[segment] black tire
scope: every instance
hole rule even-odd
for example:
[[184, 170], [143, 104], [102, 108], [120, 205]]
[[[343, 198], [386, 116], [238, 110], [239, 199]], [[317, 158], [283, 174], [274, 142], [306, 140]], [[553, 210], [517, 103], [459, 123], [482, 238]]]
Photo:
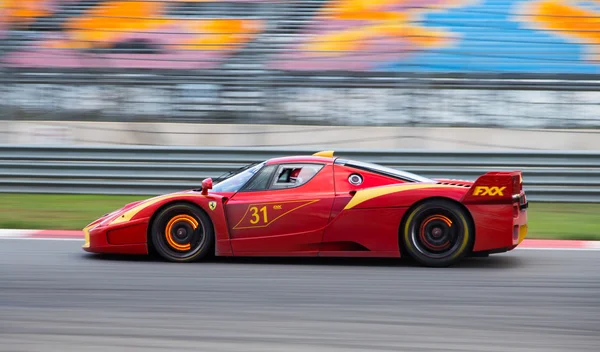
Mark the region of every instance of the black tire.
[[184, 203], [177, 203], [168, 206], [159, 212], [152, 223], [151, 228], [151, 242], [154, 249], [161, 257], [169, 261], [176, 262], [191, 262], [200, 260], [209, 256], [214, 247], [215, 238], [213, 225], [210, 219], [203, 210], [196, 206]]
[[456, 264], [471, 251], [474, 240], [474, 230], [469, 216], [460, 205], [448, 200], [438, 199], [425, 202], [410, 210], [401, 230], [403, 249], [420, 264], [429, 267], [446, 267]]

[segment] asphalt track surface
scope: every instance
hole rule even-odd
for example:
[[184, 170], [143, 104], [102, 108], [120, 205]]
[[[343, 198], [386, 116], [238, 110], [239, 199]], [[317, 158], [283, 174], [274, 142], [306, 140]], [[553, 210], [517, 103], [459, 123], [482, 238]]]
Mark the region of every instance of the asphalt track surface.
[[600, 351], [600, 251], [569, 251], [519, 250], [486, 258], [469, 259], [457, 267], [442, 269], [421, 268], [411, 263], [393, 260], [217, 259], [208, 263], [174, 264], [154, 261], [90, 255], [82, 252], [78, 241], [2, 240], [0, 244], [0, 351], [261, 351], [545, 351]]

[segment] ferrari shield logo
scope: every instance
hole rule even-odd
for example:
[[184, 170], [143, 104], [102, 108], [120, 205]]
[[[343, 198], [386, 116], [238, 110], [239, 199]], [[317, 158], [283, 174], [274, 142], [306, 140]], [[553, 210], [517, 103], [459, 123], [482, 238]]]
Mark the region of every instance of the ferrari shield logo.
[[208, 203], [210, 210], [214, 210], [216, 208], [217, 204], [217, 202], [215, 201], [211, 201]]

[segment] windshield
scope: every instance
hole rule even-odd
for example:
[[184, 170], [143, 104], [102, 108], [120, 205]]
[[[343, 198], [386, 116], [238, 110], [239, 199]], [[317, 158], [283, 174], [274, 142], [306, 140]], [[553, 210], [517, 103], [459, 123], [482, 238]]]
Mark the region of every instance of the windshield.
[[415, 182], [432, 183], [436, 183], [436, 181], [408, 172], [402, 171], [387, 167], [375, 164], [363, 162], [346, 160], [344, 165], [351, 167], [355, 167], [373, 171], [395, 177]]
[[263, 162], [245, 170], [226, 179], [220, 182], [213, 186], [212, 191], [215, 192], [236, 192], [249, 181], [256, 172], [264, 166], [264, 162]]

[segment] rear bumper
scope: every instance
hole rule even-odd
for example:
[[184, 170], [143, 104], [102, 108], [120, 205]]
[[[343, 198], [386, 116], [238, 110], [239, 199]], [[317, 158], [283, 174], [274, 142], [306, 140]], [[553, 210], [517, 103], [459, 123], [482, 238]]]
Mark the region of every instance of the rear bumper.
[[521, 243], [525, 238], [528, 232], [528, 210], [529, 204], [523, 191], [520, 194], [513, 196], [513, 238], [513, 243], [512, 243], [515, 247]]
[[513, 249], [521, 243], [526, 238], [528, 231], [528, 203], [524, 201], [510, 204], [472, 204], [467, 206], [475, 222], [475, 243], [473, 248], [473, 252], [486, 252], [490, 253], [501, 252]]
[[516, 246], [520, 244], [525, 238], [528, 232], [527, 214], [527, 210], [521, 210], [518, 218], [513, 221], [513, 231], [512, 244]]

